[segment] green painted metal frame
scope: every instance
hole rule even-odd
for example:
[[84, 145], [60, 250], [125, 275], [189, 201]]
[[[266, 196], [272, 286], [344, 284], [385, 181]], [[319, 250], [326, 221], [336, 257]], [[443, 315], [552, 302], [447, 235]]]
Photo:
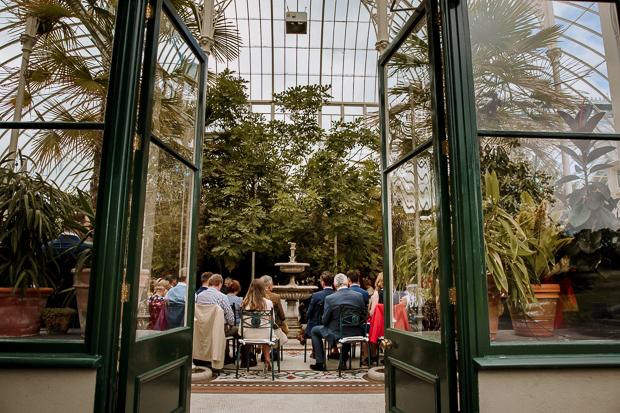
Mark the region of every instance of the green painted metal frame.
[[[425, 150], [433, 148], [434, 169], [436, 174], [435, 187], [438, 227], [440, 298], [442, 304], [441, 321], [441, 341], [431, 339], [391, 328], [388, 321], [392, 319], [392, 294], [384, 294], [385, 321], [385, 337], [391, 339], [401, 347], [400, 357], [411, 357], [413, 349], [429, 357], [416, 357], [416, 361], [408, 360], [400, 360], [403, 364], [417, 369], [416, 363], [421, 363], [422, 359], [437, 360], [438, 370], [442, 370], [442, 380], [437, 379], [437, 405], [442, 412], [458, 411], [457, 393], [454, 307], [450, 302], [449, 292], [453, 284], [448, 164], [448, 159], [442, 148], [445, 139], [443, 79], [443, 72], [441, 62], [441, 45], [438, 3], [434, 0], [426, 0], [417, 8], [379, 59], [378, 63], [381, 147], [383, 230], [383, 240], [384, 250], [383, 268], [384, 274], [391, 274], [390, 217], [386, 216], [390, 206], [388, 182], [388, 174], [413, 159]], [[428, 36], [430, 86], [432, 91], [431, 96], [432, 129], [433, 137], [419, 145], [410, 152], [391, 164], [388, 164], [387, 151], [388, 129], [387, 74], [386, 65], [425, 16]], [[393, 378], [389, 373], [386, 377], [386, 413], [394, 405]], [[392, 291], [391, 277], [384, 276], [385, 291]], [[390, 360], [397, 360], [391, 355], [385, 368], [390, 372]], [[409, 352], [402, 352], [403, 342], [409, 348]], [[395, 353], [396, 349], [389, 353]]]
[[[186, 326], [136, 340], [138, 298], [139, 294], [139, 277], [141, 262], [141, 241], [129, 246], [127, 264], [128, 272], [126, 282], [131, 285], [129, 300], [124, 307], [122, 324], [124, 333], [121, 338], [121, 351], [119, 369], [118, 410], [123, 411], [136, 410], [139, 401], [135, 396], [140, 377], [148, 372], [154, 372], [166, 365], [176, 365], [183, 359], [185, 377], [180, 386], [186, 392], [181, 405], [185, 410], [189, 405], [191, 372], [195, 285], [193, 278], [196, 266], [197, 232], [197, 220], [200, 198], [203, 132], [204, 114], [207, 57], [189, 31], [173, 6], [168, 0], [156, 0], [152, 2], [154, 12], [153, 17], [148, 22], [144, 58], [144, 70], [137, 131], [142, 135], [141, 147], [136, 152], [134, 168], [133, 195], [129, 239], [134, 240], [141, 240], [143, 230], [146, 187], [150, 148], [152, 143], [193, 172], [192, 203], [192, 219], [190, 223], [190, 235], [186, 314]], [[199, 61], [198, 103], [196, 117], [196, 143], [193, 161], [189, 160], [151, 133], [151, 123], [153, 112], [153, 101], [160, 27], [164, 12]]]

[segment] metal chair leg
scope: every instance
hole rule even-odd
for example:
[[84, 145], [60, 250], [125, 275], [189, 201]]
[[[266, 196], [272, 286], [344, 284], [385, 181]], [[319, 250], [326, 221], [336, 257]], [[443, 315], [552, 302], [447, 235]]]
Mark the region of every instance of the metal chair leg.
[[251, 346], [246, 345], [246, 362], [247, 372], [251, 371], [250, 370], [250, 347], [254, 347], [250, 345]]
[[237, 352], [236, 369], [236, 378], [238, 378], [239, 367], [240, 357], [240, 351]]
[[275, 366], [273, 363], [274, 357], [274, 348], [272, 347], [270, 347], [271, 357], [272, 366], [271, 364], [272, 376], [272, 381], [275, 381]]
[[304, 342], [304, 363], [306, 363], [307, 351], [307, 338]]
[[339, 376], [341, 379], [341, 370], [342, 360], [343, 346], [341, 343], [340, 347], [339, 356], [339, 364], [338, 366]]

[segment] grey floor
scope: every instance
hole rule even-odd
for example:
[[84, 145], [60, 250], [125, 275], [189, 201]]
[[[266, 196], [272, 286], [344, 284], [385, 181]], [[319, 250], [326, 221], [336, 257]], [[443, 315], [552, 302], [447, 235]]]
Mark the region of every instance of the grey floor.
[[385, 412], [384, 394], [245, 394], [215, 394], [193, 393], [191, 397], [191, 413], [198, 413], [207, 412], [246, 413], [250, 412], [257, 413], [290, 412], [345, 413], [349, 412], [362, 413], [381, 413]]

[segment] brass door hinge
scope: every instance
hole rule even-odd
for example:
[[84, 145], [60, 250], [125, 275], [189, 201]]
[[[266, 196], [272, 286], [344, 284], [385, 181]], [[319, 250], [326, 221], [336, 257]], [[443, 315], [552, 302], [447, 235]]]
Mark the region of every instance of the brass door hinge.
[[121, 302], [127, 302], [129, 299], [130, 285], [125, 283], [122, 286], [121, 298]]
[[456, 291], [456, 287], [451, 287], [449, 291], [450, 302], [452, 305], [456, 305], [457, 296]]
[[448, 156], [449, 154], [449, 142], [448, 140], [444, 140], [443, 142], [442, 140], [442, 153], [444, 156]]
[[140, 149], [141, 145], [142, 138], [141, 134], [137, 133], [136, 133], [134, 137], [133, 148], [136, 151]]
[[151, 4], [147, 4], [146, 11], [146, 18], [147, 20], [152, 18], [153, 16], [153, 8]]

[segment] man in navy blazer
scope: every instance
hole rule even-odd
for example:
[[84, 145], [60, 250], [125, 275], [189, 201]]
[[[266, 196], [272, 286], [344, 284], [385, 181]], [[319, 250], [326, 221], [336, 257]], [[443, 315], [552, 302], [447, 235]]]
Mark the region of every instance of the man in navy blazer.
[[361, 293], [363, 298], [367, 309], [369, 302], [369, 295], [367, 291], [360, 287], [359, 280], [359, 273], [355, 270], [349, 270], [346, 274], [348, 281], [349, 288], [354, 291]]
[[[312, 330], [312, 343], [316, 358], [316, 364], [310, 365], [310, 369], [322, 371], [324, 369], [325, 355], [322, 344], [322, 339], [326, 339], [332, 345], [337, 343], [338, 338], [340, 338], [340, 309], [341, 305], [352, 307], [366, 308], [361, 294], [348, 288], [348, 278], [343, 274], [338, 274], [334, 280], [334, 285], [336, 289], [336, 293], [330, 295], [325, 298], [325, 304], [322, 325], [315, 326]], [[352, 326], [343, 328], [343, 337], [360, 335], [359, 327]], [[346, 362], [350, 349], [350, 345], [344, 345], [342, 350], [342, 360], [346, 369]]]
[[322, 323], [319, 319], [319, 309], [322, 304], [323, 306], [326, 297], [334, 293], [333, 284], [333, 275], [328, 271], [324, 271], [320, 277], [320, 282], [323, 288], [322, 290], [314, 293], [311, 298], [306, 314], [308, 320], [307, 325], [305, 330], [305, 334], [300, 335], [298, 338], [301, 344], [305, 344], [306, 338], [311, 338], [312, 328]]

